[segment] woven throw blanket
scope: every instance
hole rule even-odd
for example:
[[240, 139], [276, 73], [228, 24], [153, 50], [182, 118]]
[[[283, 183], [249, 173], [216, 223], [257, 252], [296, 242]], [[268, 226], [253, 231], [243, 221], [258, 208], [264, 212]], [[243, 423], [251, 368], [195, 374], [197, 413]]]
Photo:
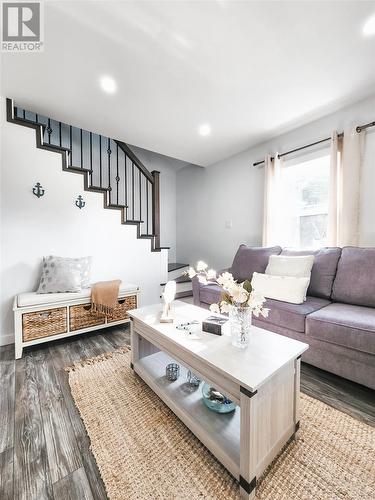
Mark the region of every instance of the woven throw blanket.
[[111, 281], [107, 281], [99, 282], [93, 284], [91, 291], [91, 310], [98, 313], [103, 314], [111, 314], [117, 304], [118, 297], [121, 280], [115, 280]]

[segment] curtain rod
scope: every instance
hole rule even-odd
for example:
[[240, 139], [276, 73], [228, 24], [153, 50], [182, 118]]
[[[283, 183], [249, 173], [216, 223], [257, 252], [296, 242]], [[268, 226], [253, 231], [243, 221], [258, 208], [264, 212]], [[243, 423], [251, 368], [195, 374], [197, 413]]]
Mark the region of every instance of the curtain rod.
[[[326, 142], [331, 140], [331, 137], [328, 137], [309, 144], [286, 152], [278, 155], [279, 159], [285, 156], [316, 145]], [[375, 121], [368, 123], [361, 126], [356, 126], [356, 131], [359, 133], [364, 130], [371, 127], [375, 126]], [[253, 166], [257, 166], [263, 164], [265, 160], [263, 160], [253, 163]], [[343, 136], [343, 132], [339, 134], [338, 133], [338, 137], [342, 137]], [[274, 160], [274, 157], [271, 157], [271, 161]]]

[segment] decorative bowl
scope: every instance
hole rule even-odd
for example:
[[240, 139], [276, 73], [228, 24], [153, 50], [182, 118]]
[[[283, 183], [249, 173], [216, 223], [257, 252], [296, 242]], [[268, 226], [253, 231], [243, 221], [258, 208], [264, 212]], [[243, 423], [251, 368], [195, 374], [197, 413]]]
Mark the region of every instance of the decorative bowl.
[[209, 409], [218, 413], [228, 413], [234, 411], [236, 406], [234, 402], [228, 399], [225, 395], [220, 392], [215, 388], [206, 382], [205, 381], [202, 388], [203, 402]]

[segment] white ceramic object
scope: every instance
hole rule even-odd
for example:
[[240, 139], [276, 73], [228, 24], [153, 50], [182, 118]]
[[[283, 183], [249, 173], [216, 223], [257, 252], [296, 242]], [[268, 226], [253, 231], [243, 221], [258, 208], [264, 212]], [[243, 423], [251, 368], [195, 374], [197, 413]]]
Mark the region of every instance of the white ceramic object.
[[161, 323], [173, 323], [173, 317], [171, 308], [171, 304], [175, 298], [176, 290], [176, 281], [168, 281], [165, 287], [164, 293], [162, 294], [164, 302], [163, 312], [162, 312], [160, 320]]

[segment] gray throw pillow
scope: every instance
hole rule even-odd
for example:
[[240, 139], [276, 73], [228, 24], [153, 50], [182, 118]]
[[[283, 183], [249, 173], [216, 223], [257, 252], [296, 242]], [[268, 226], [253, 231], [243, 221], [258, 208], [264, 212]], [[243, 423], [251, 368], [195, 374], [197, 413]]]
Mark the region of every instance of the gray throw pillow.
[[53, 256], [48, 256], [43, 258], [43, 263], [42, 274], [37, 294], [39, 293], [76, 292], [88, 287], [90, 282], [90, 274], [92, 257], [74, 258], [65, 258]]

